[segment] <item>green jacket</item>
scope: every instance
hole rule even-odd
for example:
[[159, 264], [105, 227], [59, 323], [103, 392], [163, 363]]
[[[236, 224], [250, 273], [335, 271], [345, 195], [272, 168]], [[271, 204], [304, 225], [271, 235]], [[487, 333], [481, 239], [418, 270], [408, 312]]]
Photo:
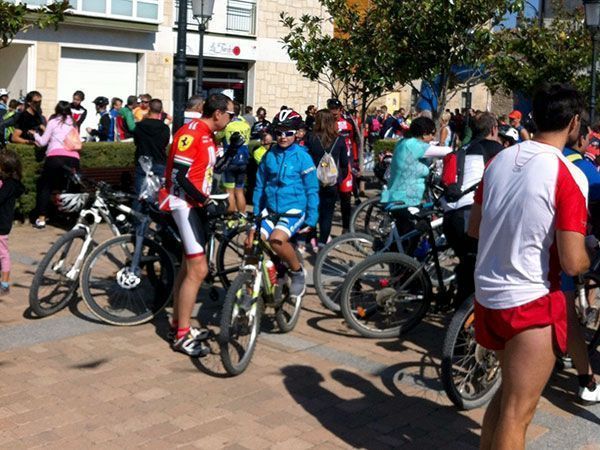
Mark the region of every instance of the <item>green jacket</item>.
[[135, 129], [136, 125], [134, 117], [133, 112], [129, 107], [125, 106], [126, 107], [122, 107], [119, 111], [119, 115], [122, 117], [125, 124], [128, 132], [132, 134]]

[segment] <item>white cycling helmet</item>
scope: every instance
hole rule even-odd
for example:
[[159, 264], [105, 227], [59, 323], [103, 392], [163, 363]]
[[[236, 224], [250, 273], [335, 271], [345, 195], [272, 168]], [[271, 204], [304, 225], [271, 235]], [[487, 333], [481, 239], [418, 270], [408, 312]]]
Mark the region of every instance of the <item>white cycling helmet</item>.
[[7, 96], [9, 95], [9, 91], [5, 88], [0, 88], [0, 97], [3, 96]]
[[57, 195], [56, 200], [56, 205], [59, 211], [64, 212], [70, 213], [79, 212], [85, 205], [90, 194], [84, 193], [65, 193]]

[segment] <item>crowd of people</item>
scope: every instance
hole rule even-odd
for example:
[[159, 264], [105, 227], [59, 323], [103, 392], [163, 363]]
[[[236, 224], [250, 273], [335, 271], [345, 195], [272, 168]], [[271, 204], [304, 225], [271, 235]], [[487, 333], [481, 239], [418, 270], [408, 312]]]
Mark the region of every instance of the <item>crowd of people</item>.
[[[598, 230], [597, 216], [588, 221], [588, 202], [600, 200], [598, 132], [587, 120], [581, 95], [569, 85], [543, 85], [533, 99], [532, 117], [524, 119], [517, 109], [504, 117], [481, 111], [444, 111], [436, 125], [429, 110], [407, 114], [402, 108], [389, 114], [385, 106], [368, 110], [364, 128], [354, 111], [346, 112], [339, 99], [329, 99], [325, 109], [309, 106], [303, 116], [284, 104], [269, 122], [265, 108], [245, 108], [222, 93], [188, 99], [184, 126], [177, 131], [170, 146], [169, 116], [164, 112], [162, 102], [147, 95], [129, 97], [124, 107], [120, 99], [95, 98], [94, 103], [100, 119], [98, 128], [87, 132], [101, 140], [135, 140], [137, 162], [140, 156], [151, 156], [156, 174], [164, 174], [165, 183], [159, 194], [160, 209], [172, 213], [182, 240], [185, 258], [175, 284], [171, 347], [192, 357], [207, 354], [206, 330], [191, 327], [191, 312], [208, 269], [205, 253], [207, 212], [215, 171], [229, 196], [229, 216], [234, 225], [245, 221], [248, 200], [252, 203], [254, 214], [271, 213], [262, 224], [263, 237], [287, 266], [291, 278], [290, 295], [301, 298], [305, 291], [305, 271], [290, 240], [304, 234], [315, 252], [330, 239], [333, 217], [339, 200], [343, 232], [349, 229], [352, 201], [363, 195], [360, 160], [363, 133], [368, 151], [379, 138], [397, 138], [390, 168], [390, 178], [381, 195], [402, 235], [413, 229], [416, 223], [407, 207], [422, 205], [432, 159], [445, 162], [441, 177], [445, 190], [441, 203], [444, 214], [443, 232], [458, 258], [456, 308], [475, 291], [476, 339], [482, 346], [496, 351], [503, 371], [503, 384], [485, 414], [481, 448], [523, 448], [526, 431], [558, 354], [568, 352], [578, 373], [580, 399], [600, 402], [600, 385], [596, 384], [575, 310], [573, 277], [586, 271], [598, 243], [590, 231]], [[38, 193], [36, 228], [44, 228], [49, 197], [59, 170], [79, 167], [78, 147], [65, 144], [85, 119], [84, 93], [76, 91], [71, 102], [60, 101], [46, 123], [40, 111], [41, 94], [31, 91], [21, 103], [9, 102], [3, 124], [12, 110], [22, 108], [15, 121], [5, 126], [11, 141], [47, 148]], [[2, 292], [8, 292], [8, 235], [13, 218], [9, 213], [22, 189], [18, 156], [5, 150], [0, 155], [0, 255]], [[144, 173], [136, 162], [135, 189], [139, 192]], [[255, 236], [251, 228], [245, 245], [250, 246]]]

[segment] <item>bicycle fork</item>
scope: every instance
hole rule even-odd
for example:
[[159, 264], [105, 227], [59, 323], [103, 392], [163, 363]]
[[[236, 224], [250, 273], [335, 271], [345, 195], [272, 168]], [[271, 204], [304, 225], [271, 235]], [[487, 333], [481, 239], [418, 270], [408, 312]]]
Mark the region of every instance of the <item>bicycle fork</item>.
[[[88, 253], [88, 249], [93, 241], [93, 236], [97, 228], [97, 224], [93, 224], [91, 229], [85, 225], [77, 225], [76, 227], [85, 231], [86, 235], [80, 251], [74, 263], [69, 271], [64, 275], [70, 280], [75, 280], [78, 278], [80, 269]], [[64, 255], [65, 258], [68, 251], [72, 243], [70, 243]], [[65, 259], [61, 259], [60, 263], [61, 267]]]

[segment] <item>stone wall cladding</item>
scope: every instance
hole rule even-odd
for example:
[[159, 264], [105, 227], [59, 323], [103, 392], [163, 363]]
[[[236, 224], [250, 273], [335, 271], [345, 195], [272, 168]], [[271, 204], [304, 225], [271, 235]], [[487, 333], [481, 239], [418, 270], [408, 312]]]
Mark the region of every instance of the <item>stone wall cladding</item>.
[[58, 92], [58, 70], [60, 58], [60, 47], [58, 43], [44, 42], [38, 41], [36, 45], [36, 81], [35, 90], [40, 91], [43, 97], [42, 102], [42, 109], [48, 117], [52, 113], [58, 100], [57, 96]]
[[324, 107], [329, 94], [323, 87], [299, 74], [293, 63], [282, 63], [257, 61], [255, 69], [255, 97], [254, 104], [255, 110], [260, 106], [266, 108], [269, 121], [284, 104], [304, 115], [307, 105], [312, 104]]
[[154, 98], [158, 98], [163, 101], [165, 110], [171, 101], [173, 65], [173, 56], [168, 53], [150, 52], [146, 54], [146, 91], [151, 94]]
[[[254, 105], [255, 109], [261, 106], [265, 107], [270, 118], [278, 111], [281, 105], [285, 104], [303, 114], [309, 103], [324, 107], [329, 94], [326, 89], [302, 76], [297, 70], [294, 63], [263, 61], [259, 60], [255, 63], [254, 98]], [[275, 39], [280, 40], [286, 33], [286, 29], [280, 24], [280, 14], [283, 10], [298, 18], [301, 14], [325, 15], [325, 12], [318, 0], [297, 0], [293, 2], [286, 0], [257, 0], [257, 37]], [[333, 33], [333, 26], [327, 21], [325, 27], [325, 33]], [[269, 55], [257, 55], [265, 59]]]

